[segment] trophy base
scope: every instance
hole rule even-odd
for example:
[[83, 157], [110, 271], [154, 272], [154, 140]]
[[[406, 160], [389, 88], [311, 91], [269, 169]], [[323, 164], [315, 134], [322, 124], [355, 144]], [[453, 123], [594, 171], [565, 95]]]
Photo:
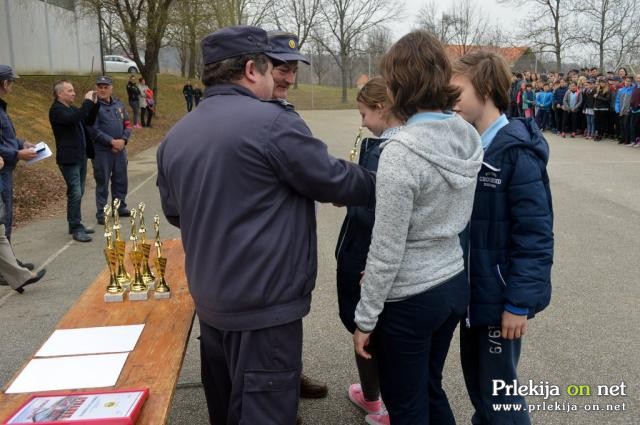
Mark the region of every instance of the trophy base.
[[168, 299], [171, 297], [171, 293], [170, 291], [168, 292], [154, 292], [154, 298], [157, 299]]
[[148, 300], [149, 296], [149, 290], [145, 290], [147, 291], [139, 291], [133, 292], [135, 291], [130, 291], [128, 294], [128, 299], [131, 301], [143, 301]]
[[108, 303], [113, 302], [123, 302], [124, 300], [124, 290], [123, 292], [117, 293], [105, 293], [104, 296], [104, 302]]

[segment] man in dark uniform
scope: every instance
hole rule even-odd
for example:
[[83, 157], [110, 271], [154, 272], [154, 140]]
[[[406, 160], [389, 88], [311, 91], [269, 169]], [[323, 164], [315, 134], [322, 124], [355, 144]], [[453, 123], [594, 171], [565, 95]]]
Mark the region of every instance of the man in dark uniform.
[[[5, 207], [5, 217], [4, 221], [6, 238], [10, 241], [13, 218], [13, 172], [18, 160], [28, 160], [32, 159], [37, 155], [33, 144], [21, 140], [16, 137], [15, 129], [7, 113], [7, 103], [0, 97], [0, 155], [4, 162], [4, 166], [0, 172], [0, 187], [2, 199]], [[11, 67], [4, 65], [0, 65], [0, 96], [4, 96], [10, 93], [14, 82], [18, 77]], [[18, 260], [19, 265], [30, 270], [34, 269], [33, 263], [23, 263]], [[0, 279], [0, 286], [9, 284], [4, 280]]]
[[49, 111], [49, 118], [56, 142], [56, 160], [67, 186], [67, 217], [69, 234], [73, 234], [73, 239], [80, 242], [89, 242], [93, 239], [88, 235], [95, 231], [84, 226], [81, 221], [81, 202], [84, 192], [87, 167], [87, 157], [93, 157], [93, 145], [87, 139], [84, 126], [92, 114], [94, 119], [98, 109], [97, 98], [94, 91], [90, 91], [85, 94], [83, 105], [79, 108], [72, 105], [76, 95], [73, 85], [69, 81], [59, 80], [53, 86], [54, 101]]
[[[7, 113], [7, 103], [2, 99], [0, 99], [0, 155], [3, 158], [5, 165], [0, 172], [3, 184], [2, 196], [6, 209], [5, 228], [5, 232], [7, 239], [11, 239], [13, 216], [13, 172], [19, 160], [29, 160], [34, 158], [37, 154], [34, 149], [34, 145], [17, 138], [15, 130], [11, 121]], [[8, 65], [0, 65], [0, 96], [4, 96], [10, 93], [13, 83], [18, 77]]]
[[112, 199], [120, 199], [121, 203], [118, 211], [120, 216], [129, 216], [130, 212], [126, 207], [125, 199], [128, 191], [127, 160], [126, 145], [131, 134], [132, 130], [124, 104], [117, 98], [112, 96], [113, 89], [112, 80], [109, 76], [99, 76], [96, 80], [96, 89], [99, 107], [95, 123], [88, 128], [95, 150], [95, 157], [93, 161], [94, 176], [96, 183], [96, 216], [98, 224], [104, 224], [104, 215], [103, 208], [109, 200], [109, 181], [111, 181], [111, 191]]
[[291, 107], [272, 98], [273, 92], [272, 61], [286, 62], [272, 52], [265, 32], [257, 27], [225, 27], [203, 39], [205, 99], [170, 130], [158, 151], [158, 183], [163, 211], [169, 222], [180, 227], [185, 254], [185, 270], [200, 322], [202, 376], [211, 422], [217, 424], [293, 425], [296, 421], [299, 394], [302, 350], [302, 318], [308, 313], [317, 270], [316, 224], [314, 200], [357, 205], [373, 205], [375, 193], [374, 176], [359, 166], [336, 159], [328, 154], [326, 145], [313, 137], [305, 123]]
[[[287, 100], [288, 94], [288, 89], [295, 84], [298, 67], [298, 63], [302, 62], [308, 65], [310, 64], [309, 60], [299, 52], [299, 46], [298, 37], [294, 34], [283, 32], [270, 32], [268, 35], [273, 52], [286, 61], [274, 65], [272, 73], [274, 82], [273, 97], [275, 99]], [[300, 396], [303, 398], [321, 398], [326, 397], [328, 390], [327, 385], [319, 382], [302, 373], [300, 384]]]

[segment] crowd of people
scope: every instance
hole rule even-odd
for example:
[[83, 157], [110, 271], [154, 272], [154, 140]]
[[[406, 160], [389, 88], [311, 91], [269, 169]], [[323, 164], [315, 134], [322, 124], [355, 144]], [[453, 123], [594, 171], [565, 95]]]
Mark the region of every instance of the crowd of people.
[[510, 117], [534, 117], [539, 127], [544, 131], [550, 131], [564, 138], [584, 137], [597, 142], [606, 139], [616, 140], [620, 144], [630, 147], [640, 147], [640, 75], [632, 76], [623, 66], [615, 72], [600, 73], [596, 67], [560, 73], [539, 74], [528, 71], [513, 74], [510, 92], [511, 105], [509, 111]]
[[[550, 304], [553, 255], [553, 212], [547, 166], [549, 148], [528, 107], [509, 119], [511, 72], [502, 57], [490, 52], [474, 52], [451, 64], [443, 45], [428, 32], [414, 31], [399, 39], [381, 59], [381, 74], [360, 88], [357, 100], [362, 122], [376, 137], [361, 140], [358, 164], [332, 157], [286, 99], [303, 56], [298, 52], [296, 36], [268, 34], [258, 27], [240, 26], [220, 29], [202, 40], [204, 100], [169, 131], [157, 151], [158, 183], [162, 208], [168, 221], [181, 229], [188, 282], [200, 323], [200, 348], [202, 376], [211, 424], [251, 423], [289, 425], [297, 423], [298, 398], [302, 395], [302, 319], [309, 311], [317, 270], [316, 201], [348, 207], [336, 246], [339, 317], [352, 336], [359, 381], [346, 390], [349, 399], [366, 413], [365, 421], [372, 425], [455, 424], [455, 419], [442, 386], [443, 368], [455, 329], [460, 326], [462, 372], [474, 410], [473, 423], [530, 424], [526, 401], [518, 394], [492, 391], [492, 381], [514, 382], [528, 321]], [[519, 406], [506, 412], [492, 409], [495, 403]]]

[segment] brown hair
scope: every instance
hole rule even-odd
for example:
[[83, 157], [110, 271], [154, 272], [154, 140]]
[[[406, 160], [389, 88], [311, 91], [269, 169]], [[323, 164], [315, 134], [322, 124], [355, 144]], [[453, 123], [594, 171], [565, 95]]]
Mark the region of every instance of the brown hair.
[[380, 65], [383, 77], [387, 81], [392, 100], [392, 110], [396, 115], [410, 117], [420, 110], [451, 110], [460, 94], [460, 89], [450, 84], [451, 74], [451, 65], [441, 42], [431, 34], [425, 31], [414, 31], [399, 39], [382, 58]]
[[263, 75], [267, 72], [270, 59], [265, 55], [261, 53], [233, 57], [205, 65], [202, 77], [202, 81], [205, 86], [212, 86], [218, 84], [231, 82], [241, 80], [244, 74], [246, 63], [253, 60], [259, 73]]
[[379, 76], [374, 76], [359, 90], [356, 98], [357, 102], [360, 102], [372, 109], [381, 106], [389, 111], [398, 118], [404, 121], [406, 119], [393, 111], [392, 112], [393, 104], [387, 92], [387, 84], [383, 77]]
[[470, 80], [478, 98], [484, 102], [487, 98], [491, 99], [497, 109], [501, 112], [508, 111], [510, 102], [509, 93], [511, 83], [509, 67], [504, 59], [498, 54], [493, 52], [480, 50], [467, 54], [460, 58], [453, 65], [454, 73], [466, 76]]

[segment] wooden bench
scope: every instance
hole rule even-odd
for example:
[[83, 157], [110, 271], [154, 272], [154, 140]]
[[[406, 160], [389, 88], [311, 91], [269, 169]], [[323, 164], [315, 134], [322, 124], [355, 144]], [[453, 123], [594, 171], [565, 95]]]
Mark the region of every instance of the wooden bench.
[[[180, 240], [163, 241], [163, 254], [167, 259], [166, 280], [172, 291], [171, 299], [155, 300], [152, 292], [148, 301], [125, 301], [121, 303], [104, 303], [103, 298], [109, 274], [106, 267], [99, 275], [57, 325], [58, 329], [137, 324], [146, 324], [134, 350], [129, 355], [115, 387], [119, 389], [149, 387], [149, 397], [143, 407], [137, 424], [159, 425], [167, 423], [178, 377], [180, 372], [195, 314], [193, 302], [188, 290], [184, 270], [184, 254]], [[31, 394], [4, 394], [6, 390], [28, 362], [26, 362], [10, 382], [5, 385], [0, 396], [0, 420], [4, 422]], [[156, 254], [152, 248], [151, 265]], [[132, 269], [129, 263], [128, 270], [131, 274]]]

